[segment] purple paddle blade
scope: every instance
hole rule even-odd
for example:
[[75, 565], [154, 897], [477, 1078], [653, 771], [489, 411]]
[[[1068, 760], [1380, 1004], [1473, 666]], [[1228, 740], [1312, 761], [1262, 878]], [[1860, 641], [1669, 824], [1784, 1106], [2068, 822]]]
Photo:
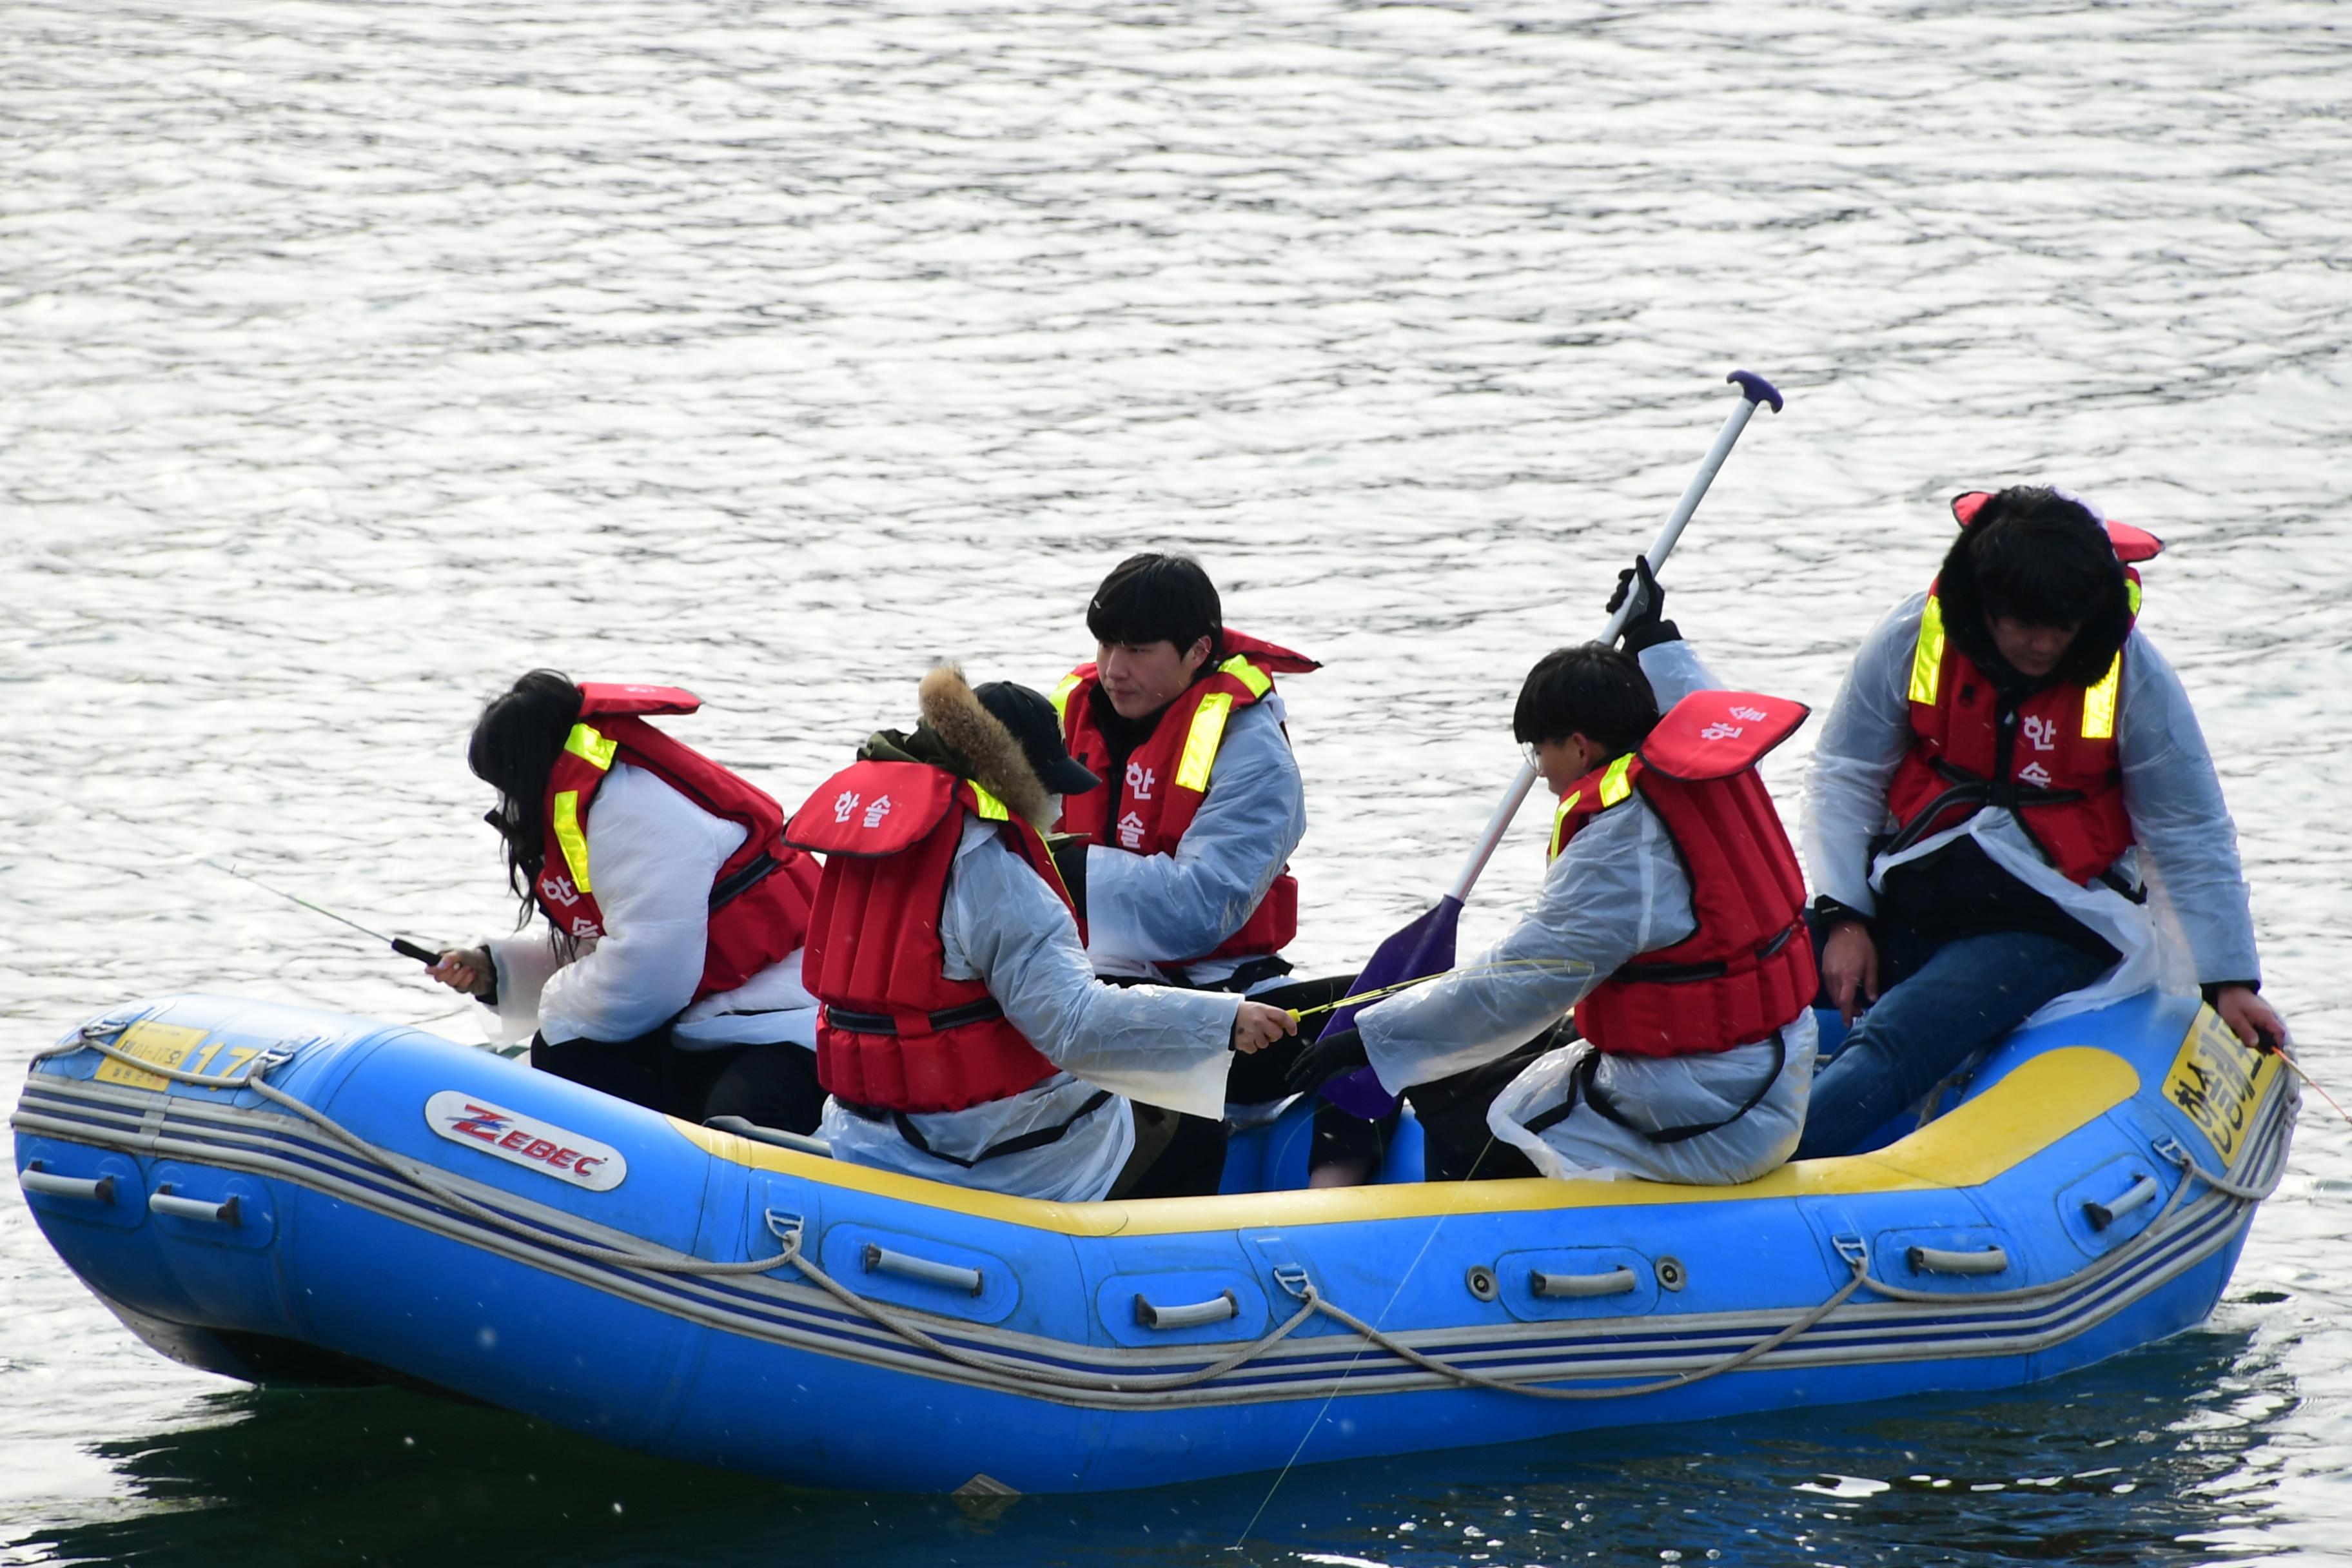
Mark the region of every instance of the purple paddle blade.
[[[1430, 910], [1381, 942], [1349, 988], [1353, 994], [1443, 973], [1453, 966], [1462, 900], [1449, 893]], [[1382, 1088], [1376, 1074], [1369, 1067], [1325, 1083], [1320, 1093], [1339, 1109], [1364, 1120], [1378, 1120], [1393, 1110], [1398, 1101]], [[1336, 1011], [1325, 1026], [1327, 1031], [1349, 1027], [1362, 1005], [1351, 1005]]]

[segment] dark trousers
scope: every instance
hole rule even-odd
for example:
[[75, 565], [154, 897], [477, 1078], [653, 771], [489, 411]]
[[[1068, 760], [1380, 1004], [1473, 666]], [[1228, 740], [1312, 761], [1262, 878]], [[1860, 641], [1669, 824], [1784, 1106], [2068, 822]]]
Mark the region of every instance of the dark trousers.
[[1135, 1146], [1107, 1195], [1112, 1200], [1214, 1194], [1221, 1186], [1227, 1131], [1223, 1123], [1137, 1101], [1130, 1104], [1136, 1136]]
[[1486, 1118], [1494, 1099], [1538, 1057], [1575, 1036], [1563, 1025], [1559, 1040], [1551, 1029], [1505, 1057], [1449, 1078], [1412, 1087], [1404, 1092], [1423, 1129], [1425, 1180], [1433, 1182], [1531, 1177], [1539, 1173], [1523, 1152], [1495, 1138]]
[[[1223, 1121], [1136, 1104], [1137, 1148], [1111, 1191], [1115, 1198], [1205, 1195], [1220, 1191], [1229, 1133]], [[1227, 1081], [1227, 1100], [1236, 1105], [1257, 1105], [1279, 1100], [1287, 1095], [1286, 1077], [1304, 1047], [1317, 1037], [1329, 1015], [1319, 1011], [1302, 1020], [1299, 1032], [1260, 1051], [1234, 1058]], [[1337, 1158], [1358, 1158], [1377, 1166], [1395, 1125], [1395, 1117], [1368, 1123], [1325, 1102], [1318, 1107], [1312, 1160], [1318, 1164]], [[1257, 993], [1249, 999], [1286, 1009], [1321, 1007], [1348, 994], [1353, 976], [1342, 975], [1295, 982]], [[1124, 985], [1151, 983], [1108, 976], [1107, 983]]]
[[814, 1053], [797, 1046], [781, 1043], [731, 1046], [692, 1051], [677, 1049], [667, 1027], [619, 1043], [581, 1039], [552, 1044], [534, 1036], [529, 1059], [532, 1068], [698, 1124], [715, 1115], [739, 1115], [757, 1125], [800, 1133], [813, 1133], [819, 1124], [825, 1095], [817, 1081]]

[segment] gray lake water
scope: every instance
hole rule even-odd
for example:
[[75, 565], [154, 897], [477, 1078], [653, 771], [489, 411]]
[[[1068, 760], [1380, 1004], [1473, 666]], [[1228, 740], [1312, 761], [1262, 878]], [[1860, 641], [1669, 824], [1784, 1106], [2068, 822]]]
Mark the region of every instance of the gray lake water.
[[[0, 3], [0, 1073], [101, 1005], [194, 987], [299, 1001], [475, 1034], [411, 965], [196, 863], [215, 855], [381, 926], [434, 940], [492, 931], [513, 917], [462, 744], [478, 702], [526, 667], [688, 685], [710, 704], [677, 731], [794, 802], [877, 723], [902, 721], [932, 658], [1045, 686], [1086, 651], [1085, 595], [1129, 550], [1189, 548], [1223, 586], [1229, 621], [1328, 661], [1287, 685], [1313, 821], [1300, 857], [1308, 969], [1346, 968], [1444, 884], [1513, 767], [1509, 700], [1535, 656], [1594, 631], [1612, 574], [1647, 538], [1727, 409], [1734, 364], [1774, 377], [1790, 405], [1754, 422], [1667, 571], [1671, 612], [1727, 678], [1826, 705], [1863, 631], [1934, 570], [1958, 489], [2055, 480], [2167, 538], [2142, 621], [2186, 677], [2237, 814], [2270, 984], [2320, 1082], [2352, 1091], [2346, 875], [2352, 855], [2352, 36], [2329, 3], [1601, 5], [1592, 0], [489, 4]], [[1291, 1474], [1162, 1493], [1020, 1503], [995, 1520], [917, 1501], [811, 1494], [641, 1459], [505, 1415], [394, 1393], [259, 1395], [170, 1364], [134, 1343], [67, 1272], [0, 1182], [0, 1562], [664, 1562], [1446, 1563], [2352, 1561], [2351, 1130], [2308, 1099], [2292, 1170], [2204, 1329], [2053, 1386]], [[1465, 943], [1490, 938], [1537, 883], [1541, 826], [1530, 810], [1473, 902]], [[1791, 810], [1804, 735], [1770, 769]]]

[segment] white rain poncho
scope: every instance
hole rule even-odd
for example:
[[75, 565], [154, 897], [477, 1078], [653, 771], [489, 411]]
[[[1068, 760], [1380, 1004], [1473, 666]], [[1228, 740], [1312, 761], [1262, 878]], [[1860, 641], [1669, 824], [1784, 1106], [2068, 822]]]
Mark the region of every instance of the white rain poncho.
[[[1444, 977], [1365, 1009], [1356, 1019], [1373, 1068], [1391, 1093], [1501, 1058], [1558, 1020], [1600, 981], [1636, 956], [1680, 942], [1696, 930], [1689, 880], [1662, 821], [1638, 794], [1588, 823], [1550, 867], [1535, 906], [1500, 942]], [[1628, 1175], [1666, 1182], [1725, 1184], [1748, 1180], [1785, 1162], [1799, 1140], [1811, 1080], [1816, 1034], [1810, 1008], [1781, 1031], [1786, 1060], [1759, 1103], [1730, 1125], [1676, 1142], [1657, 1143], [1583, 1104], [1538, 1136], [1524, 1124], [1564, 1102], [1571, 1077], [1593, 1047], [1580, 1041], [1538, 1058], [1495, 1099], [1487, 1121], [1496, 1138], [1523, 1151], [1541, 1173], [1557, 1178]], [[1666, 1058], [1601, 1055], [1596, 1085], [1618, 1110], [1653, 1130], [1723, 1121], [1748, 1100], [1771, 1072], [1773, 1049], [1769, 1039], [1718, 1053]], [[1663, 710], [1693, 690], [1717, 689], [1711, 674], [1685, 644], [1675, 641], [1645, 650], [1640, 658]]]
[[[1806, 862], [1817, 891], [1864, 914], [1873, 913], [1888, 868], [1931, 855], [1966, 833], [2003, 869], [2054, 903], [2117, 949], [2119, 961], [2094, 984], [2054, 999], [2026, 1021], [2031, 1026], [2100, 1006], [2158, 984], [2163, 966], [2149, 909], [2097, 882], [2078, 887], [2048, 864], [2006, 810], [1980, 810], [1963, 823], [1874, 863], [1869, 845], [1894, 826], [1887, 805], [1887, 785], [1913, 738], [1907, 704], [1908, 679], [1926, 597], [1924, 591], [1901, 603], [1869, 634], [1824, 725], [1808, 772], [1802, 828]], [[2124, 799], [2137, 844], [2115, 868], [2127, 882], [2138, 879], [2142, 850], [2151, 858], [2167, 905], [2179, 922], [2199, 984], [2259, 980], [2258, 960], [2235, 833], [2201, 730], [2178, 676], [2145, 636], [2135, 630], [2125, 644], [2123, 689], [2116, 731]]]
[[[908, 1119], [932, 1150], [964, 1159], [1031, 1131], [1069, 1124], [1063, 1137], [1048, 1145], [963, 1167], [925, 1153], [905, 1139], [891, 1121], [872, 1121], [828, 1100], [821, 1130], [838, 1159], [976, 1188], [1055, 1201], [1086, 1202], [1104, 1198], [1134, 1147], [1132, 1112], [1124, 1096], [1197, 1116], [1222, 1116], [1238, 994], [1146, 986], [1114, 988], [1097, 981], [1068, 911], [1042, 879], [1003, 842], [995, 823], [967, 819], [948, 881], [940, 924], [946, 978], [983, 983], [1010, 1022], [1062, 1070], [1018, 1095], [957, 1111], [915, 1114]], [[1101, 1089], [1116, 1097], [1082, 1117], [1080, 1109]]]
[[737, 1043], [788, 1043], [814, 1049], [816, 1002], [801, 984], [802, 951], [796, 950], [735, 989], [688, 1005], [706, 964], [710, 890], [722, 866], [743, 842], [742, 826], [708, 812], [650, 772], [622, 763], [606, 775], [590, 809], [584, 830], [604, 936], [570, 943], [544, 924], [486, 943], [497, 970], [498, 1001], [486, 1030], [496, 1044], [528, 1040], [536, 1030], [553, 1045], [579, 1039], [620, 1042], [638, 1038], [675, 1018], [672, 1038], [680, 1049], [713, 1048]]
[[[1307, 826], [1303, 783], [1282, 725], [1286, 715], [1279, 693], [1235, 712], [1224, 730], [1204, 799], [1172, 855], [1139, 855], [1102, 844], [1088, 847], [1086, 872], [1088, 954], [1100, 973], [1156, 978], [1160, 966], [1214, 951], [1247, 921], [1303, 838]], [[1212, 984], [1231, 973], [1240, 961], [1222, 958], [1183, 966], [1192, 984]]]

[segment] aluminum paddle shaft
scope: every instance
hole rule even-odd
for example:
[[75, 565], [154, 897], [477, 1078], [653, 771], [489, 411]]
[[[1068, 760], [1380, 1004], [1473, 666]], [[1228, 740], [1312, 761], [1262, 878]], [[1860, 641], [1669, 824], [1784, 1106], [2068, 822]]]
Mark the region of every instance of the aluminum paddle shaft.
[[[1465, 900], [1538, 776], [1534, 768], [1524, 763], [1487, 824], [1454, 884], [1431, 909], [1385, 940], [1373, 952], [1349, 989], [1356, 993], [1371, 992], [1453, 968], [1458, 921]], [[1654, 573], [1664, 562], [1759, 403], [1769, 401], [1776, 412], [1783, 405], [1780, 395], [1761, 377], [1738, 370], [1726, 379], [1740, 387], [1743, 395], [1644, 556]], [[1369, 1066], [1325, 1083], [1321, 1093], [1342, 1110], [1370, 1121], [1393, 1110], [1395, 1102]], [[1601, 641], [1614, 641], [1633, 608], [1631, 594], [1602, 631]], [[1331, 1015], [1327, 1030], [1350, 1027], [1360, 1005], [1350, 1005]]]
[[[1782, 396], [1766, 379], [1745, 371], [1734, 371], [1726, 380], [1741, 388], [1741, 400], [1726, 419], [1710, 447], [1644, 554], [1654, 574], [1662, 567], [1759, 403], [1769, 402], [1776, 414], [1785, 405]], [[1533, 765], [1523, 762], [1447, 894], [1457, 901], [1465, 901], [1538, 776]], [[1636, 605], [1631, 593], [1608, 620], [1597, 640], [1611, 644], [1621, 633]]]

